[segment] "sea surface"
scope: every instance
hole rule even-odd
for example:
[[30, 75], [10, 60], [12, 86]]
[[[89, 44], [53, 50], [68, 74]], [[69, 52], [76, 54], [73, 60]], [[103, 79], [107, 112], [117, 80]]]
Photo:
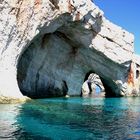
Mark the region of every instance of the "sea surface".
[[87, 98], [74, 97], [72, 98], [64, 98], [42, 99], [35, 100], [27, 103], [21, 104], [0, 104], [0, 140], [140, 140], [140, 98], [91, 98], [87, 97]]

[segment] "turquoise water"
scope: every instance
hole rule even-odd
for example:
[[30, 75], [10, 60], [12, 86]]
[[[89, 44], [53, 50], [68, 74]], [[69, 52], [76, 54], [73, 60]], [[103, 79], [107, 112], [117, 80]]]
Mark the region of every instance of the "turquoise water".
[[42, 99], [29, 102], [24, 104], [10, 105], [4, 105], [0, 104], [0, 140], [140, 140], [140, 98], [106, 98], [108, 99], [102, 98], [82, 98], [64, 98]]

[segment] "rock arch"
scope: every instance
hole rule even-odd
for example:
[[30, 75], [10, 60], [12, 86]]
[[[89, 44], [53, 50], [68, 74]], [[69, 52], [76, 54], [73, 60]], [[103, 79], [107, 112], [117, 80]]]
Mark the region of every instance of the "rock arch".
[[[96, 95], [94, 94], [98, 93], [98, 94], [105, 91], [104, 87], [101, 80], [99, 76], [92, 71], [89, 71], [85, 76], [84, 82], [82, 86], [82, 91], [81, 95], [83, 96], [87, 96], [90, 94]], [[98, 89], [98, 91], [95, 90]]]
[[[72, 23], [60, 28], [53, 33], [45, 34], [42, 36], [38, 35], [32, 42], [31, 44], [22, 56], [19, 62], [18, 69], [18, 75], [17, 75], [19, 86], [23, 94], [32, 98], [41, 98], [59, 96], [63, 96], [67, 94], [71, 96], [80, 95], [83, 81], [84, 81], [85, 75], [89, 69], [93, 69], [101, 78], [106, 88], [107, 95], [112, 96], [120, 96], [120, 87], [112, 79], [112, 77], [116, 78], [118, 72], [116, 68], [122, 72], [126, 72], [126, 68], [114, 63], [114, 62], [93, 48], [85, 48], [88, 47], [84, 45], [81, 38], [85, 36], [85, 34], [93, 39], [93, 35], [92, 32], [88, 30], [81, 26], [79, 31], [79, 27], [82, 24], [77, 22], [76, 23]], [[64, 81], [68, 88], [67, 93], [65, 93], [63, 89], [64, 85]], [[91, 40], [88, 43], [87, 41], [86, 45], [90, 44]], [[77, 41], [77, 34], [79, 39]], [[114, 72], [112, 67], [114, 67]], [[101, 69], [104, 68], [104, 71]]]

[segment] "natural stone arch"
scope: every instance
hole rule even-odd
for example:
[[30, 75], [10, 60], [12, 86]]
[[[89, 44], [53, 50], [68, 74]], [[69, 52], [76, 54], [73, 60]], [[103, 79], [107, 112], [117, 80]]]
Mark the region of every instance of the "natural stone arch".
[[99, 90], [98, 94], [102, 92], [104, 92], [104, 87], [100, 78], [96, 73], [95, 75], [95, 72], [91, 70], [91, 71], [88, 72], [85, 76], [84, 82], [82, 86], [82, 91], [81, 95], [83, 96], [87, 96], [87, 95], [91, 94], [95, 95], [97, 93], [96, 89], [98, 86]]
[[[85, 35], [91, 37], [91, 40], [88, 39], [86, 45], [90, 44], [93, 38], [92, 32], [82, 27], [81, 26], [79, 31], [79, 27], [82, 24], [79, 22], [74, 23], [70, 23], [65, 26], [60, 28], [53, 33], [46, 34], [42, 35], [38, 35], [32, 42], [19, 61], [18, 70], [18, 80], [19, 86], [24, 95], [28, 96], [32, 98], [41, 98], [59, 96], [63, 96], [67, 94], [71, 96], [76, 95], [80, 95], [81, 91], [82, 84], [86, 75], [90, 68], [101, 77], [108, 96], [120, 96], [120, 87], [114, 81], [118, 73], [118, 70], [122, 72], [126, 72], [126, 68], [119, 65], [115, 63], [99, 52], [92, 48], [87, 49], [85, 45], [81, 43], [81, 38], [85, 36]], [[77, 35], [79, 40], [75, 40]], [[67, 87], [67, 91], [63, 90]], [[116, 69], [112, 69], [113, 66]], [[103, 67], [104, 71], [101, 71]], [[76, 31], [78, 33], [75, 35]], [[96, 34], [93, 35], [96, 36]], [[64, 83], [65, 80], [65, 85]]]
[[91, 92], [96, 92], [96, 87], [98, 87], [100, 91], [98, 92], [104, 92], [105, 88], [104, 90], [105, 87], [104, 87], [102, 82], [99, 76], [100, 75], [94, 74], [96, 73], [91, 73], [88, 78], [91, 82], [92, 91], [93, 90], [95, 90]]

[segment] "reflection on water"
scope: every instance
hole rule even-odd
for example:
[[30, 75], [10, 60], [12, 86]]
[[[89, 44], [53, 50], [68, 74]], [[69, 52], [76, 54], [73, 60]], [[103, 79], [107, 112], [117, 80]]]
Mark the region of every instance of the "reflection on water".
[[2, 139], [5, 140], [3, 139], [7, 139], [11, 140], [13, 138], [14, 140], [13, 134], [12, 136], [12, 132], [14, 132], [19, 128], [17, 127], [19, 126], [15, 125], [17, 116], [19, 112], [18, 106], [19, 106], [21, 105], [16, 106], [18, 105], [16, 105], [0, 104], [0, 140]]
[[13, 105], [0, 105], [0, 140], [45, 140], [97, 140], [140, 140], [140, 98], [111, 98], [107, 99], [103, 98], [68, 98], [70, 99], [62, 98], [58, 98], [56, 99], [42, 99], [23, 104]]

